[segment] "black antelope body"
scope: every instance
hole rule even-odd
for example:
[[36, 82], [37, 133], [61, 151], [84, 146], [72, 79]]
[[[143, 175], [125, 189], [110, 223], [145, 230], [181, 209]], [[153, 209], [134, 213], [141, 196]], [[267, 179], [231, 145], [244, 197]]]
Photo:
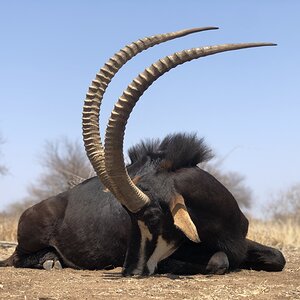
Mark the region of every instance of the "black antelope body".
[[92, 82], [86, 97], [83, 113], [83, 133], [86, 152], [98, 176], [87, 180], [68, 191], [43, 201], [26, 210], [20, 218], [18, 229], [18, 244], [12, 256], [1, 262], [0, 266], [9, 266], [52, 269], [63, 266], [84, 269], [101, 269], [123, 266], [123, 275], [149, 275], [155, 272], [185, 274], [221, 274], [237, 268], [249, 268], [257, 270], [281, 271], [286, 263], [280, 251], [257, 243], [247, 239], [248, 221], [239, 208], [232, 194], [210, 174], [200, 169], [197, 165], [210, 158], [210, 150], [194, 134], [173, 134], [160, 141], [156, 140], [140, 143], [129, 150], [130, 164], [125, 167], [123, 153], [123, 140], [126, 123], [133, 108], [140, 97], [155, 80], [173, 68], [188, 61], [217, 53], [245, 48], [275, 45], [270, 43], [257, 43], [229, 44], [190, 49], [179, 52], [161, 59], [152, 65], [132, 81], [114, 107], [107, 127], [104, 146], [100, 138], [99, 129], [99, 119], [100, 107], [105, 90], [114, 76], [123, 65], [134, 56], [146, 49], [160, 43], [195, 32], [216, 29], [216, 27], [206, 27], [153, 36], [139, 40], [125, 47], [108, 60]]

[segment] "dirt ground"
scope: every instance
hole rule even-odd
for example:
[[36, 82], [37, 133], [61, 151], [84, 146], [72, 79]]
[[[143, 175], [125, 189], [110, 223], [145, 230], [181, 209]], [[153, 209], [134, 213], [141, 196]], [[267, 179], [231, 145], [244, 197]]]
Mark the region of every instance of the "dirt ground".
[[[273, 299], [300, 299], [300, 250], [294, 249], [284, 251], [287, 261], [285, 271], [278, 273], [274, 273], [250, 271], [241, 271], [221, 276], [215, 276], [209, 277], [201, 275], [193, 276], [174, 276], [168, 275], [143, 278], [123, 278], [120, 274], [121, 268], [110, 271], [81, 271], [69, 269], [47, 271], [41, 270], [6, 268], [0, 268], [0, 299], [21, 299], [25, 300], [38, 299], [43, 300], [66, 299], [187, 299]], [[0, 248], [0, 259], [4, 259], [12, 252], [14, 248]]]

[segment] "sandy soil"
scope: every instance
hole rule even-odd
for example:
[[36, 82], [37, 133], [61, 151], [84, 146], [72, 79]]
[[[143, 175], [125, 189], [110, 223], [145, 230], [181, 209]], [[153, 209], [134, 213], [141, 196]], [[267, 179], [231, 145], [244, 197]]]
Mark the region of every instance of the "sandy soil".
[[[174, 276], [168, 275], [143, 278], [123, 278], [120, 274], [121, 268], [110, 271], [81, 271], [69, 269], [47, 271], [41, 270], [6, 268], [0, 268], [0, 299], [38, 299], [43, 300], [66, 299], [187, 299], [273, 299], [300, 299], [300, 249], [290, 249], [284, 251], [287, 261], [287, 265], [284, 271], [279, 273], [273, 273], [250, 271], [242, 271], [220, 276], [207, 277], [202, 275], [192, 276]], [[0, 248], [0, 259], [7, 258], [14, 248]]]

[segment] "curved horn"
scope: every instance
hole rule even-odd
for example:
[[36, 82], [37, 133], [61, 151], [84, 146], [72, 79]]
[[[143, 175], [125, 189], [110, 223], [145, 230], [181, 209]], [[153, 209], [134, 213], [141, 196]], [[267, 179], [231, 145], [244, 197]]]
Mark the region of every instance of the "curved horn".
[[129, 177], [124, 163], [123, 150], [123, 143], [126, 124], [132, 110], [140, 97], [154, 81], [165, 73], [179, 65], [194, 59], [222, 52], [241, 49], [245, 48], [277, 45], [272, 43], [244, 43], [240, 44], [228, 44], [189, 49], [171, 55], [159, 60], [136, 77], [123, 93], [116, 104], [112, 113], [106, 130], [105, 143], [105, 160], [106, 170], [111, 180], [114, 184], [116, 188], [116, 196], [120, 202], [124, 204], [131, 212], [137, 212], [149, 202], [149, 197], [136, 187]]
[[105, 90], [112, 79], [123, 65], [137, 54], [149, 48], [164, 42], [191, 34], [192, 33], [209, 30], [218, 29], [218, 27], [204, 27], [189, 29], [163, 34], [155, 35], [141, 39], [126, 46], [109, 59], [96, 75], [96, 77], [92, 82], [86, 95], [83, 109], [82, 124], [83, 136], [86, 152], [93, 167], [101, 181], [111, 192], [113, 188], [107, 175], [105, 170], [104, 155], [104, 150], [101, 142], [99, 124], [99, 119], [100, 107]]

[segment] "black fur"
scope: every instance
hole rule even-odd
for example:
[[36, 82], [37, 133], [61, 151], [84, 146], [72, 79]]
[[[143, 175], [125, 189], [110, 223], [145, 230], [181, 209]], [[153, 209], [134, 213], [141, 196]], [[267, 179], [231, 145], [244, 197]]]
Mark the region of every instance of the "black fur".
[[204, 142], [204, 138], [198, 138], [196, 134], [177, 133], [168, 135], [161, 141], [157, 139], [143, 141], [132, 147], [128, 151], [128, 155], [131, 161], [131, 165], [144, 158], [149, 157], [152, 163], [158, 165], [165, 166], [164, 169], [170, 171], [174, 171], [178, 169], [193, 167], [200, 163], [210, 160], [213, 156], [212, 151]]
[[[212, 152], [204, 143], [204, 138], [199, 139], [195, 134], [178, 134], [168, 135], [161, 143], [159, 147], [159, 151], [163, 153], [163, 161], [170, 162], [170, 166], [166, 169], [170, 171], [175, 171], [182, 168], [188, 168], [197, 166], [197, 164], [207, 161], [213, 157]], [[168, 165], [167, 163], [164, 165]]]
[[158, 153], [159, 146], [160, 144], [160, 140], [158, 139], [147, 139], [149, 140], [142, 141], [138, 144], [129, 148], [128, 153], [131, 162], [130, 165], [131, 165], [142, 159], [146, 157], [150, 157], [152, 160], [156, 158], [159, 158], [160, 153]]

